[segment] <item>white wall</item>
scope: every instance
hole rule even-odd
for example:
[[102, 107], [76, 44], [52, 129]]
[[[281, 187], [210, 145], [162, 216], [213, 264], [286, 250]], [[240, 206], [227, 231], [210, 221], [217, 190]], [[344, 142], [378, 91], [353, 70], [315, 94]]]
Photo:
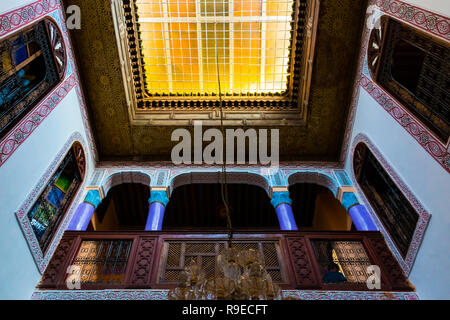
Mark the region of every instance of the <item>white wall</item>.
[[[380, 151], [397, 174], [414, 194], [424, 207], [432, 216], [421, 247], [410, 275], [410, 280], [417, 289], [420, 298], [435, 299], [450, 298], [449, 286], [450, 282], [450, 261], [449, 257], [450, 249], [450, 234], [447, 230], [450, 226], [450, 202], [449, 198], [450, 182], [450, 175], [421, 147], [419, 143], [405, 131], [365, 90], [361, 89], [352, 136], [352, 140], [358, 133], [364, 133]], [[351, 154], [348, 154], [346, 168], [350, 173]]]
[[[6, 162], [0, 169], [0, 223], [1, 227], [0, 238], [0, 255], [2, 259], [2, 266], [0, 270], [0, 299], [29, 299], [36, 285], [40, 279], [40, 275], [23, 234], [14, 214], [20, 207], [28, 195], [37, 184], [59, 152], [72, 134], [77, 131], [81, 133], [85, 141], [88, 141], [85, 134], [78, 101], [74, 88], [33, 133]], [[85, 153], [90, 152], [85, 147]], [[90, 167], [92, 172], [92, 161]], [[89, 171], [86, 176], [90, 175]]]
[[420, 8], [422, 8], [448, 17], [450, 12], [450, 1], [446, 0], [402, 0], [402, 1]]
[[0, 1], [0, 14], [2, 14], [12, 10], [14, 10], [27, 5], [36, 1], [37, 0], [31, 0], [33, 1], [27, 0], [13, 0], [9, 1]]
[[[450, 299], [450, 255], [450, 174], [429, 154], [424, 150], [422, 146], [373, 99], [365, 90], [361, 88], [355, 121], [352, 134], [352, 141], [357, 134], [364, 133], [380, 151], [397, 174], [414, 194], [424, 207], [432, 216], [416, 259], [410, 274], [409, 279], [416, 288], [421, 299]], [[409, 0], [403, 2], [449, 17], [450, 13], [450, 0]], [[350, 162], [353, 157], [350, 153], [347, 158], [346, 169], [351, 170]]]
[[[15, 213], [21, 206], [29, 194], [34, 188], [73, 133], [80, 132], [86, 143], [88, 142], [83, 123], [79, 104], [75, 88], [73, 88], [51, 113], [19, 147], [3, 165], [0, 169], [0, 255], [1, 259], [0, 276], [0, 299], [29, 299], [37, 284], [40, 279], [40, 275], [27, 243], [16, 218]], [[1, 14], [35, 1], [0, 1], [0, 14]], [[93, 167], [89, 148], [85, 145], [85, 151], [91, 172]], [[91, 174], [87, 171], [86, 176]]]

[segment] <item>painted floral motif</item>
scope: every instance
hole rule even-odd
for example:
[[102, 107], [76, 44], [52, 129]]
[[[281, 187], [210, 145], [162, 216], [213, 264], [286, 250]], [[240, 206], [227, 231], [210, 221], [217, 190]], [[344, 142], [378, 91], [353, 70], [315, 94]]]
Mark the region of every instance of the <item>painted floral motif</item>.
[[[168, 290], [153, 290], [102, 290], [80, 291], [76, 290], [70, 291], [35, 291], [30, 299], [34, 300], [167, 300], [167, 296]], [[357, 292], [345, 291], [311, 291], [289, 290], [284, 290], [282, 295], [286, 298], [291, 298], [303, 300], [420, 300], [415, 292], [377, 292], [361, 291]]]

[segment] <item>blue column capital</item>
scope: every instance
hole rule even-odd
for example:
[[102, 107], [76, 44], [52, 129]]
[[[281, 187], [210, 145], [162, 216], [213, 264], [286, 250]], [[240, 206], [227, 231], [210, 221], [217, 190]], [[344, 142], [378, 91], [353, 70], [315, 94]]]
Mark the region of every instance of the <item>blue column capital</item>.
[[358, 200], [353, 192], [344, 192], [342, 197], [342, 201], [341, 202], [347, 211], [353, 206], [359, 204]]
[[292, 200], [290, 199], [289, 192], [285, 191], [281, 192], [275, 192], [272, 194], [272, 198], [271, 203], [275, 209], [276, 208], [279, 206], [279, 205], [284, 203], [290, 205], [292, 204]]
[[151, 191], [150, 194], [150, 199], [148, 200], [149, 204], [151, 204], [155, 202], [159, 202], [164, 205], [164, 207], [166, 206], [169, 201], [169, 199], [166, 191], [158, 190], [156, 191]]
[[98, 190], [89, 190], [87, 194], [86, 195], [84, 202], [91, 204], [96, 208], [100, 203], [102, 200], [100, 196], [100, 194]]

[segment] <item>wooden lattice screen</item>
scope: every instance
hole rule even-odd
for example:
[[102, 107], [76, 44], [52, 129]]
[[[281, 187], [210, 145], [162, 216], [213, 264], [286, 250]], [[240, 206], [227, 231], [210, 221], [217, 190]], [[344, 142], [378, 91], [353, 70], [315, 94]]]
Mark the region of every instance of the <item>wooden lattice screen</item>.
[[[227, 241], [176, 241], [168, 240], [163, 243], [158, 283], [172, 283], [177, 282], [180, 272], [194, 260], [200, 264], [205, 272], [206, 277], [210, 277], [222, 274], [216, 262], [216, 258], [224, 248], [228, 247]], [[283, 264], [283, 260], [280, 248], [279, 241], [237, 241], [232, 244], [236, 249], [251, 249], [262, 250], [266, 269], [274, 282], [281, 283], [287, 283], [287, 278]]]
[[99, 283], [104, 284], [120, 284], [125, 281], [126, 273], [126, 268], [132, 243], [132, 240], [101, 240], [97, 241], [91, 240], [82, 241], [81, 246], [75, 259], [73, 265], [79, 267], [76, 272], [80, 272], [80, 279], [82, 284], [95, 284]]
[[338, 265], [341, 273], [346, 277], [348, 283], [360, 283], [365, 284], [369, 276], [366, 269], [372, 264], [367, 254], [361, 241], [341, 241], [319, 240], [312, 240], [311, 243], [318, 263], [320, 267], [321, 277], [327, 272], [328, 265], [332, 262]]

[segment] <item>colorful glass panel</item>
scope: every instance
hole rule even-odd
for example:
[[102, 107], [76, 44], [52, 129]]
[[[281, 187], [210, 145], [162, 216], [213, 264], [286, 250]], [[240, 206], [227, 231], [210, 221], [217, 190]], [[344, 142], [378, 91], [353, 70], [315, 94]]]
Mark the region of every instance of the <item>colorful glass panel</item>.
[[40, 245], [42, 250], [45, 250], [52, 237], [54, 231], [57, 227], [61, 219], [71, 200], [75, 194], [82, 180], [73, 150], [71, 149], [47, 184], [39, 198], [28, 213], [28, 217], [30, 221], [33, 231]]
[[218, 69], [219, 71], [222, 93], [237, 95], [272, 93], [279, 94], [286, 92], [288, 88], [290, 58], [294, 5], [294, 0], [238, 0], [234, 1], [222, 0], [136, 0], [137, 12], [144, 65], [144, 76], [147, 93], [151, 95], [172, 94], [193, 95], [218, 93]]
[[46, 94], [56, 85], [63, 75], [65, 63], [65, 53], [62, 38], [56, 26], [49, 20], [44, 20], [24, 30], [0, 41], [0, 135], [4, 135], [16, 122]]
[[96, 241], [86, 240], [81, 243], [80, 248], [73, 264], [79, 268], [74, 272], [79, 272], [80, 276], [80, 282], [83, 284], [119, 284], [124, 282], [126, 274], [126, 270], [128, 259], [133, 241], [131, 240], [102, 240]]

